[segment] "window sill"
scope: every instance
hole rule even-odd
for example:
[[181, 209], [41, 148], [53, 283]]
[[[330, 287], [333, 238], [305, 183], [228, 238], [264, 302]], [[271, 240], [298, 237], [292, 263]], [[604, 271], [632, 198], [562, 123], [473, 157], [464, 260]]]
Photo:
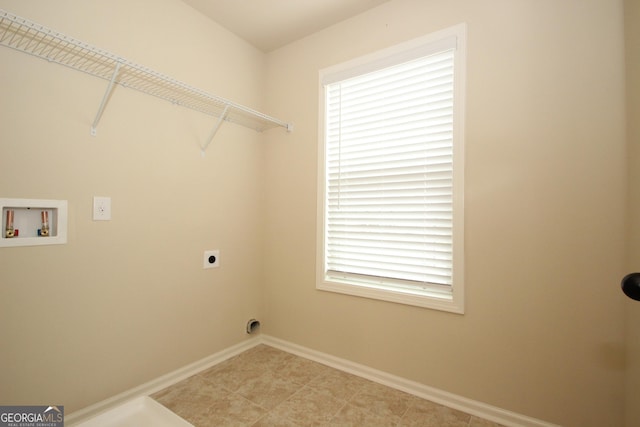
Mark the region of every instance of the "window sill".
[[316, 288], [319, 290], [340, 293], [355, 296], [420, 307], [460, 314], [464, 314], [464, 305], [461, 295], [455, 295], [455, 292], [442, 293], [428, 292], [405, 292], [397, 290], [360, 284], [350, 283], [326, 279], [318, 281]]

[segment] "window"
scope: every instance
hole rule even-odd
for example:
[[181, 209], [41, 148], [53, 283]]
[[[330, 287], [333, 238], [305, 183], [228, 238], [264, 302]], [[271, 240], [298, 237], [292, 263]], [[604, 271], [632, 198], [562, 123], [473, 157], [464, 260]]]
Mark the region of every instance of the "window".
[[463, 125], [465, 26], [460, 25], [320, 72], [321, 86], [319, 178], [319, 199], [317, 289], [463, 313], [463, 224]]

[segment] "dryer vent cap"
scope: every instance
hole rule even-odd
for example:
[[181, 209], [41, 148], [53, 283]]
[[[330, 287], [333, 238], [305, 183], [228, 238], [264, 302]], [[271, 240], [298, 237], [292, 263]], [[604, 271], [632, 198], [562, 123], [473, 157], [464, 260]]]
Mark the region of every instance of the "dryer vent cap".
[[258, 320], [254, 319], [250, 319], [247, 324], [246, 327], [246, 333], [248, 334], [252, 334], [258, 332], [260, 327], [260, 323]]

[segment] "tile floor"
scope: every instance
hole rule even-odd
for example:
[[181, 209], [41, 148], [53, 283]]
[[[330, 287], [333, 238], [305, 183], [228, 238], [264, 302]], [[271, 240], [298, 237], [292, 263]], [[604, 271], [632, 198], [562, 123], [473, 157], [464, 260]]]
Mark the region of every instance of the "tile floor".
[[282, 427], [297, 426], [358, 426], [375, 427], [379, 426], [468, 427], [502, 427], [497, 424], [431, 402], [286, 352], [264, 345], [259, 345], [236, 356], [156, 393], [150, 396], [197, 427], [224, 426]]

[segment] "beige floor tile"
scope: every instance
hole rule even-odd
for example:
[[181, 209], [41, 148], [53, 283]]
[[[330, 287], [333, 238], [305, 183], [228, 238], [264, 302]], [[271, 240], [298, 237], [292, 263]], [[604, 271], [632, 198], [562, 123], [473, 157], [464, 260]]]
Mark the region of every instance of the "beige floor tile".
[[348, 401], [352, 405], [371, 412], [376, 415], [383, 416], [394, 419], [397, 423], [417, 398], [407, 393], [384, 386], [373, 382], [370, 382], [362, 387], [356, 395]]
[[236, 359], [231, 359], [224, 362], [198, 374], [201, 377], [211, 382], [219, 385], [231, 391], [235, 391], [245, 382], [260, 376], [264, 373], [264, 369], [251, 365], [245, 364], [242, 360]]
[[220, 385], [232, 391], [237, 390], [245, 381], [254, 379], [267, 371], [275, 372], [286, 367], [287, 362], [295, 358], [295, 356], [268, 346], [263, 345], [259, 345], [210, 368], [198, 374], [202, 377], [210, 381]]
[[286, 427], [300, 426], [385, 427], [389, 426], [404, 427], [503, 427], [498, 424], [415, 397], [411, 395], [265, 345], [260, 345], [156, 393], [150, 396], [197, 427], [223, 426]]
[[308, 387], [304, 387], [272, 410], [272, 414], [292, 420], [298, 424], [307, 426], [316, 425], [325, 425], [347, 402], [336, 399], [326, 392], [321, 391]]
[[407, 411], [402, 418], [400, 426], [405, 427], [468, 427], [470, 422], [471, 415], [425, 400], [420, 400], [415, 402]]
[[288, 362], [297, 357], [295, 355], [261, 344], [246, 351], [235, 357], [234, 359], [245, 366], [250, 366], [258, 369], [276, 371], [285, 366]]
[[346, 404], [329, 422], [326, 426], [355, 427], [360, 427], [364, 426], [371, 427], [393, 427], [397, 426], [398, 422], [396, 417], [387, 417], [383, 415], [378, 415], [364, 409], [354, 406], [350, 404]]
[[211, 405], [204, 410], [193, 413], [188, 416], [188, 420], [197, 427], [222, 426], [249, 426], [258, 420], [268, 412], [266, 410], [252, 403], [246, 399], [234, 393], [230, 393], [224, 396], [211, 401]]
[[300, 389], [300, 385], [292, 381], [276, 375], [270, 371], [266, 371], [261, 375], [246, 381], [238, 388], [237, 393], [254, 403], [266, 409], [271, 409], [287, 399]]
[[197, 427], [199, 418], [201, 413], [205, 413], [209, 407], [200, 403], [191, 401], [187, 399], [184, 400], [180, 399], [175, 399], [168, 403], [160, 402], [161, 403], [176, 414], [192, 424]]
[[368, 385], [370, 381], [364, 379], [335, 369], [331, 369], [322, 374], [310, 381], [308, 385], [311, 387], [328, 392], [334, 398], [342, 400], [349, 400], [354, 396], [364, 387]]
[[238, 427], [242, 426], [221, 416], [214, 414], [209, 414], [205, 411], [190, 414], [188, 417], [183, 417], [187, 421], [195, 427], [209, 427], [213, 426], [220, 427]]
[[504, 427], [503, 425], [487, 420], [482, 419], [474, 416], [471, 417], [471, 423], [470, 421], [469, 427]]
[[316, 378], [329, 372], [333, 371], [333, 368], [328, 367], [319, 363], [297, 356], [286, 361], [286, 363], [275, 371], [278, 375], [292, 380], [302, 385], [305, 385]]
[[191, 405], [206, 406], [213, 399], [226, 395], [228, 391], [222, 387], [206, 380], [196, 375], [195, 375], [154, 394], [151, 397], [166, 406], [175, 406], [174, 402], [178, 401], [181, 402], [188, 401]]
[[252, 425], [252, 427], [300, 427], [300, 425], [291, 420], [285, 418], [279, 417], [271, 413], [269, 413]]

